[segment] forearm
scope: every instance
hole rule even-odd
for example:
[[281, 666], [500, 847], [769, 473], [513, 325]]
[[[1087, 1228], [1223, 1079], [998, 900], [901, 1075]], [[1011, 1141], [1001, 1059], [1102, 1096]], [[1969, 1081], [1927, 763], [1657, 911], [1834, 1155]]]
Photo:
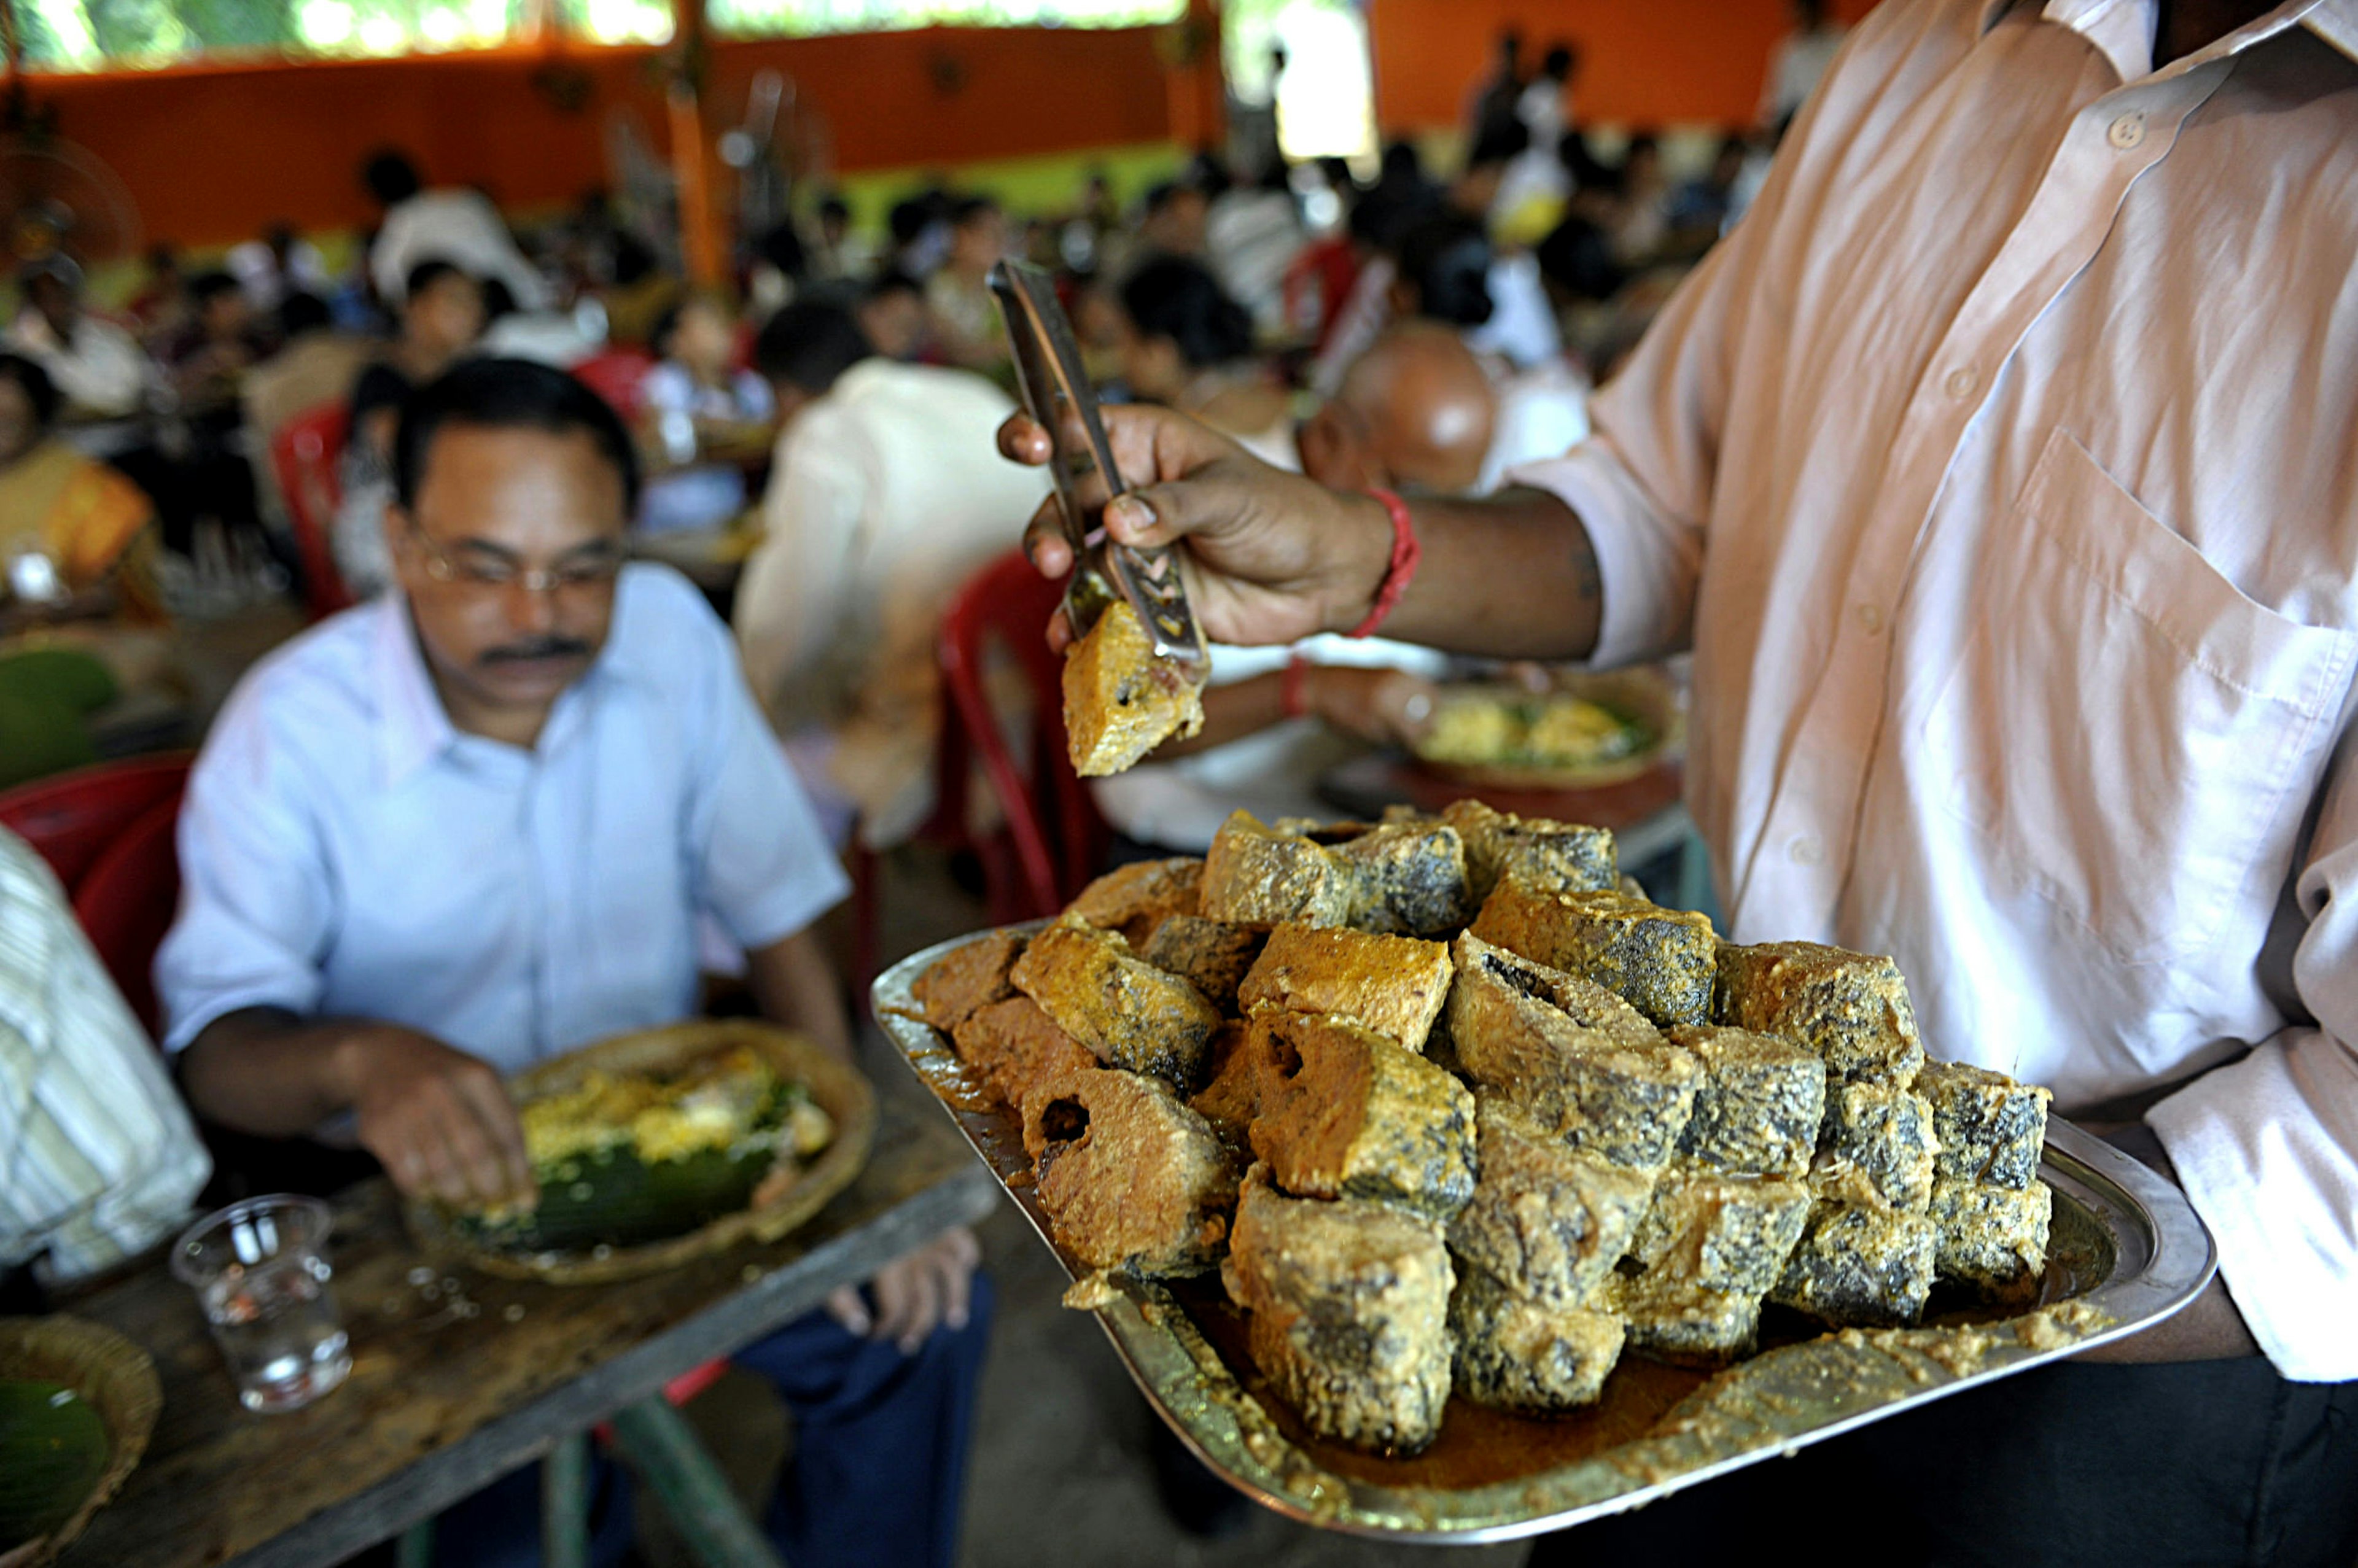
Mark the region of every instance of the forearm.
[[[1413, 579], [1381, 629], [1388, 638], [1476, 656], [1561, 660], [1584, 658], [1595, 649], [1602, 619], [1602, 591], [1596, 558], [1585, 524], [1563, 501], [1543, 492], [1518, 487], [1478, 500], [1421, 499], [1408, 503], [1422, 557]], [[1391, 525], [1383, 506], [1370, 497], [1357, 503], [1367, 594], [1357, 605], [1343, 607], [1330, 629], [1349, 632], [1371, 606], [1390, 561]]]
[[1193, 738], [1166, 743], [1152, 753], [1151, 761], [1168, 761], [1213, 749], [1266, 730], [1289, 717], [1284, 710], [1284, 671], [1275, 671], [1231, 684], [1206, 687], [1201, 696], [1206, 723]]
[[368, 1036], [384, 1026], [366, 1020], [304, 1020], [277, 1008], [253, 1008], [227, 1014], [207, 1026], [181, 1054], [179, 1080], [190, 1105], [205, 1119], [233, 1130], [262, 1136], [298, 1136], [352, 1106], [357, 1097], [356, 1058]]
[[846, 1062], [851, 1060], [852, 1038], [837, 977], [813, 931], [806, 930], [747, 954], [747, 979], [763, 1018], [801, 1032]]

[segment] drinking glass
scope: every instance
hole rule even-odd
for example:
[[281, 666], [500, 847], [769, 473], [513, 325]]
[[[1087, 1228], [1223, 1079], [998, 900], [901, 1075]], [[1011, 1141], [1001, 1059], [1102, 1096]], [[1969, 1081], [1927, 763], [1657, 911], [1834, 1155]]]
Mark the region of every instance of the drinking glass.
[[300, 1409], [341, 1385], [352, 1368], [349, 1342], [330, 1283], [332, 1272], [324, 1249], [332, 1217], [326, 1204], [307, 1196], [275, 1195], [246, 1199], [202, 1218], [184, 1232], [173, 1248], [172, 1271], [198, 1293], [213, 1337], [223, 1354], [246, 1409], [274, 1414]]

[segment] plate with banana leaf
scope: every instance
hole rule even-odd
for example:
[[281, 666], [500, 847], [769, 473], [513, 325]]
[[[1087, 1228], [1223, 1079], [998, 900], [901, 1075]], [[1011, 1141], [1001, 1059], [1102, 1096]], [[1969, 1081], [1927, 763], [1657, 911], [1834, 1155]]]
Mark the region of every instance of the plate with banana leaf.
[[54, 1559], [122, 1486], [145, 1451], [162, 1402], [155, 1365], [146, 1353], [112, 1329], [66, 1315], [39, 1318], [0, 1318], [0, 1568], [35, 1568]]
[[749, 1241], [773, 1242], [808, 1220], [859, 1173], [872, 1146], [877, 1117], [873, 1090], [859, 1072], [802, 1035], [752, 1020], [706, 1020], [622, 1035], [538, 1065], [509, 1081], [540, 1191], [535, 1206], [465, 1212], [422, 1201], [409, 1206], [409, 1223], [422, 1239], [492, 1274], [563, 1283], [600, 1283], [654, 1272]]
[[1550, 672], [1543, 687], [1489, 682], [1445, 686], [1437, 698], [1430, 727], [1413, 747], [1418, 766], [1433, 775], [1476, 787], [1543, 789], [1600, 787], [1639, 776], [1682, 750], [1685, 720], [1677, 688], [1659, 669], [1645, 667], [1600, 675], [1569, 671]]

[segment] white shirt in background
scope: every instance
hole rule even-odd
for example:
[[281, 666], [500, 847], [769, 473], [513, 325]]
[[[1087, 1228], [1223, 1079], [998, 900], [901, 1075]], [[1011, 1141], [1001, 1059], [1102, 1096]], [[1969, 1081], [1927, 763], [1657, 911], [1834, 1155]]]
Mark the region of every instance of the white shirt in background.
[[1773, 127], [1798, 110], [1822, 81], [1848, 33], [1846, 29], [1831, 22], [1808, 31], [1797, 30], [1779, 38], [1770, 53], [1758, 122], [1763, 127]]
[[395, 205], [387, 213], [369, 255], [370, 275], [381, 297], [395, 307], [405, 298], [408, 274], [427, 260], [447, 260], [481, 281], [496, 277], [506, 285], [522, 311], [545, 310], [550, 300], [548, 287], [519, 250], [495, 206], [479, 192], [463, 189], [427, 190]]
[[157, 369], [129, 331], [85, 311], [75, 323], [70, 342], [62, 341], [40, 312], [27, 306], [20, 311], [7, 334], [7, 346], [39, 363], [63, 396], [69, 411], [103, 418], [122, 418], [143, 411], [149, 389], [161, 382]]
[[2358, 1379], [2358, 312], [2350, 308], [2358, 189], [2358, 0], [2288, 5], [2185, 60], [2154, 70], [2155, 0], [1891, 0], [1870, 15], [1794, 127], [1751, 214], [1700, 265], [1593, 409], [1598, 435], [1563, 460], [1522, 470], [1585, 518], [1603, 574], [1602, 665], [1694, 650], [1687, 790], [1737, 941], [1807, 938], [1893, 955], [1909, 979], [1929, 1049], [2054, 1087], [2061, 1114], [2162, 1096], [2147, 1114], [2219, 1246], [2226, 1284], [2261, 1347], [2289, 1379]]
[[153, 1044], [103, 969], [50, 870], [23, 840], [0, 828], [0, 1264], [12, 1265], [46, 1255], [46, 1266], [57, 1279], [70, 1279], [104, 1270], [168, 1238], [189, 1219], [189, 1206], [210, 1173], [210, 1160]]
[[782, 736], [826, 730], [834, 739], [828, 783], [860, 813], [863, 839], [873, 848], [898, 842], [923, 821], [933, 801], [933, 742], [938, 719], [936, 633], [945, 603], [979, 568], [1015, 547], [1049, 485], [1044, 470], [1019, 466], [999, 456], [995, 431], [1013, 405], [991, 382], [968, 372], [873, 359], [853, 365], [825, 395], [800, 410], [782, 434], [763, 508], [766, 536], [749, 562], [735, 601], [736, 633], [754, 690]]

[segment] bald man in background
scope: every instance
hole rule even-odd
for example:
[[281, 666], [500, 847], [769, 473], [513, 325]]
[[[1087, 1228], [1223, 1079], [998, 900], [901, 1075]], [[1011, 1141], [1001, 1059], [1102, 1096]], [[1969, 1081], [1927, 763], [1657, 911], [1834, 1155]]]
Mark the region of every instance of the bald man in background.
[[1437, 323], [1414, 319], [1393, 326], [1348, 367], [1336, 393], [1294, 433], [1303, 471], [1330, 488], [1351, 491], [1377, 488], [1445, 495], [1472, 492], [1483, 471], [1498, 422], [1498, 400], [1489, 375], [1456, 331]]
[[[1263, 817], [1328, 814], [1312, 791], [1316, 776], [1366, 746], [1408, 743], [1427, 725], [1443, 661], [1427, 651], [1379, 640], [1320, 636], [1288, 649], [1215, 647], [1202, 731], [1123, 774], [1091, 782], [1099, 810], [1125, 838], [1158, 853], [1201, 853], [1228, 813], [1241, 806]], [[1486, 468], [1498, 418], [1498, 398], [1486, 367], [1455, 330], [1429, 321], [1410, 320], [1391, 326], [1347, 368], [1334, 395], [1290, 433], [1293, 452], [1267, 440], [1255, 449], [1274, 462], [1295, 459], [1302, 471], [1331, 489], [1451, 496], [1473, 493]]]

